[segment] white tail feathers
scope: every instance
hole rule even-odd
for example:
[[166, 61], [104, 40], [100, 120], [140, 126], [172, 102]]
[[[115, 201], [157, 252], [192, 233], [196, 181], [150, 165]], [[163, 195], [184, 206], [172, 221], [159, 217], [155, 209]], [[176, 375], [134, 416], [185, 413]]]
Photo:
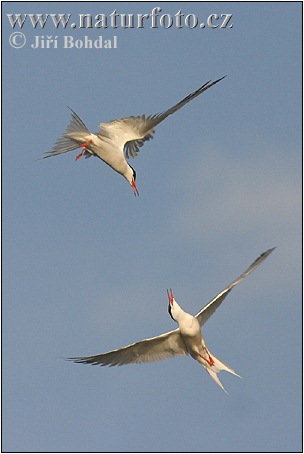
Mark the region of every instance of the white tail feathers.
[[[78, 115], [71, 109], [69, 108], [71, 111], [71, 120], [64, 133], [55, 143], [52, 149], [48, 152], [46, 152], [44, 158], [46, 158], [68, 152], [76, 149], [79, 147], [79, 143], [85, 142], [90, 135], [89, 131]], [[88, 157], [92, 154], [85, 152], [85, 156]]]
[[224, 370], [240, 378], [243, 378], [239, 375], [232, 369], [217, 358], [212, 354], [212, 359], [214, 360], [214, 364], [211, 366], [207, 366], [206, 368], [206, 365], [202, 363], [202, 364], [215, 382], [228, 394], [228, 393], [222, 384], [217, 375], [220, 371]]

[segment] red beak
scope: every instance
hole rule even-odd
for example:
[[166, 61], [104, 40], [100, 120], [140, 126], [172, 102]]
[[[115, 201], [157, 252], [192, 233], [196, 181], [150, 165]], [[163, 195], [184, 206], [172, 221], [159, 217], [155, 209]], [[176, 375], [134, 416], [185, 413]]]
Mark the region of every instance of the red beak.
[[139, 193], [134, 179], [133, 177], [131, 184], [134, 195], [137, 196], [135, 195], [139, 196]]
[[174, 295], [171, 288], [170, 287], [170, 291], [168, 290], [167, 289], [167, 293], [169, 301], [169, 302], [172, 306], [174, 298]]

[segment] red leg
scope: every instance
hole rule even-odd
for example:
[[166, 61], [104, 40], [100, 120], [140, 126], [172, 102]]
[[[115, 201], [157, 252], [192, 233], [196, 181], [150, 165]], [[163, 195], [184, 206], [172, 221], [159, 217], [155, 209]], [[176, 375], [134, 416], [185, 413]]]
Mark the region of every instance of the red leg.
[[203, 359], [211, 366], [213, 366], [215, 362], [214, 361], [213, 359], [206, 348], [205, 348], [207, 355], [208, 353], [209, 359], [206, 359], [203, 355], [199, 354], [199, 356]]
[[86, 148], [89, 144], [93, 142], [93, 140], [89, 140], [89, 141], [78, 146], [82, 148], [81, 153], [78, 155], [77, 155], [75, 159], [76, 161], [81, 158], [86, 150]]

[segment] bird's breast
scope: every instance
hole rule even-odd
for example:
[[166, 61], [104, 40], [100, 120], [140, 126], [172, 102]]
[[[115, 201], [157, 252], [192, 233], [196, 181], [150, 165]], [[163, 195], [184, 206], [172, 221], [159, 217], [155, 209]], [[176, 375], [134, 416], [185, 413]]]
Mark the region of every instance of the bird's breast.
[[193, 317], [190, 318], [192, 319], [186, 319], [185, 321], [181, 321], [179, 325], [181, 335], [185, 341], [189, 341], [193, 340], [195, 342], [201, 342], [201, 333], [200, 326], [197, 320]]
[[111, 167], [116, 171], [122, 174], [124, 174], [128, 166], [123, 153], [117, 148], [109, 141], [101, 139], [97, 136], [95, 136], [92, 144], [88, 147], [90, 151], [104, 162]]

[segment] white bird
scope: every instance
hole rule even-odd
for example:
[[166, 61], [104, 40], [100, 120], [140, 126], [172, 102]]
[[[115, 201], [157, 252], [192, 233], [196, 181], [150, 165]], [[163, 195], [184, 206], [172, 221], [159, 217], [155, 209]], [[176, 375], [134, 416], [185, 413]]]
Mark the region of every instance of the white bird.
[[261, 254], [240, 277], [236, 279], [214, 298], [195, 316], [193, 316], [186, 312], [179, 306], [174, 297], [172, 290], [167, 291], [169, 302], [168, 311], [173, 320], [179, 324], [179, 328], [158, 336], [134, 343], [125, 347], [105, 353], [92, 356], [68, 358], [66, 359], [77, 363], [81, 363], [105, 366], [119, 366], [133, 363], [134, 364], [157, 361], [168, 359], [176, 355], [187, 355], [189, 354], [203, 366], [217, 384], [227, 393], [217, 375], [222, 369], [239, 377], [237, 373], [209, 352], [201, 332], [201, 328], [220, 305], [231, 290], [235, 286], [263, 262], [275, 248], [272, 248]]
[[157, 125], [170, 115], [223, 79], [225, 76], [213, 82], [207, 82], [197, 90], [186, 97], [174, 106], [164, 112], [148, 116], [132, 116], [100, 124], [100, 130], [94, 134], [90, 132], [76, 113], [71, 108], [72, 116], [71, 121], [64, 133], [56, 142], [51, 150], [45, 154], [44, 158], [55, 156], [79, 148], [83, 149], [76, 159], [77, 160], [84, 155], [87, 159], [92, 156], [96, 156], [125, 178], [131, 185], [134, 195], [139, 195], [136, 184], [136, 171], [127, 163], [126, 158], [135, 157], [139, 151], [139, 147], [143, 146], [145, 141], [153, 138], [153, 134]]

